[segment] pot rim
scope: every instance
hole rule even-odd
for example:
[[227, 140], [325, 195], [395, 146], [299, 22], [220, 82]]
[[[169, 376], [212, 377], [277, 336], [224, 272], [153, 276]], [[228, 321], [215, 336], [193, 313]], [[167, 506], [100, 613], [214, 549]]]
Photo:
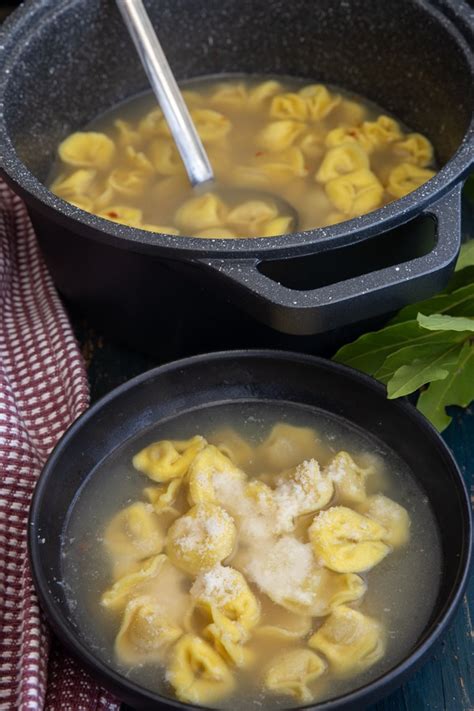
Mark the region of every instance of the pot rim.
[[[49, 621], [59, 638], [106, 686], [123, 694], [153, 704], [165, 703], [170, 707], [200, 711], [215, 711], [209, 707], [182, 702], [145, 689], [114, 670], [96, 656], [70, 627], [64, 610], [48, 587], [47, 577], [43, 573], [36, 524], [41, 508], [41, 502], [60, 453], [77, 432], [104, 407], [126, 392], [169, 371], [178, 371], [198, 363], [227, 359], [232, 361], [256, 358], [263, 358], [311, 365], [338, 373], [344, 377], [354, 380], [385, 397], [386, 391], [383, 385], [362, 372], [320, 357], [293, 352], [267, 349], [250, 349], [207, 353], [181, 359], [150, 369], [112, 390], [87, 409], [70, 427], [62, 437], [50, 455], [40, 475], [31, 504], [28, 523], [28, 551], [36, 590]], [[469, 496], [465, 481], [453, 455], [441, 436], [426, 418], [406, 400], [395, 400], [392, 404], [417, 426], [438, 450], [451, 474], [466, 535], [463, 548], [458, 557], [458, 567], [455, 582], [435, 617], [426, 626], [410, 653], [385, 673], [353, 691], [319, 703], [295, 707], [295, 711], [335, 711], [380, 697], [392, 690], [406, 677], [419, 666], [448, 627], [461, 600], [468, 582], [473, 549], [472, 533], [473, 523]]]
[[[68, 10], [77, 0], [62, 3], [51, 8], [50, 0], [28, 0], [6, 20], [0, 34], [0, 143], [2, 159], [0, 173], [27, 202], [59, 223], [69, 227], [74, 223], [74, 230], [93, 240], [124, 249], [173, 257], [206, 259], [224, 257], [233, 259], [305, 255], [311, 253], [352, 244], [402, 224], [423, 211], [429, 212], [429, 208], [458, 182], [465, 178], [473, 166], [474, 128], [474, 113], [463, 140], [455, 153], [433, 178], [408, 195], [369, 213], [331, 226], [269, 238], [254, 238], [226, 240], [157, 234], [106, 220], [74, 206], [53, 194], [20, 160], [10, 139], [3, 109], [3, 98], [10, 79], [10, 72], [33, 35], [47, 22]], [[469, 32], [474, 42], [474, 29], [469, 17], [470, 10], [464, 0], [459, 0], [456, 19], [463, 22], [463, 31], [430, 0], [415, 0], [437, 23], [441, 23], [457, 42], [474, 82], [474, 53], [464, 35]], [[448, 0], [437, 0], [437, 6], [446, 4]]]

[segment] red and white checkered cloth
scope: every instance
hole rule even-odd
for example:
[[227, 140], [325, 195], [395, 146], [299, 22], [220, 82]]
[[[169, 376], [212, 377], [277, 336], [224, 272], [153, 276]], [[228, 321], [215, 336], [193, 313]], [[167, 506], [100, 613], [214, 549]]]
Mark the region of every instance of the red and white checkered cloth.
[[72, 711], [116, 710], [120, 705], [93, 681], [50, 635], [42, 616], [32, 582], [27, 554], [26, 532], [30, 499], [43, 463], [63, 432], [87, 408], [89, 399], [87, 379], [81, 355], [66, 315], [41, 257], [34, 233], [23, 202], [0, 180], [0, 709]]

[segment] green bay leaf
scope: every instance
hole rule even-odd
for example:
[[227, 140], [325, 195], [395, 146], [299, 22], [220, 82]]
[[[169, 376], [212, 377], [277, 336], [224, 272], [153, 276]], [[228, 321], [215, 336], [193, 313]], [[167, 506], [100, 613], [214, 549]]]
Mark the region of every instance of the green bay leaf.
[[396, 370], [393, 376], [387, 383], [387, 394], [389, 399], [393, 399], [405, 396], [417, 390], [428, 383], [435, 381], [442, 380], [448, 376], [449, 372], [448, 368], [457, 362], [462, 345], [457, 344], [450, 347], [446, 347], [444, 351], [440, 353], [435, 357], [429, 355], [424, 358], [420, 358], [416, 359], [411, 363], [402, 366]]
[[403, 366], [413, 363], [413, 361], [427, 359], [436, 357], [441, 354], [464, 342], [469, 336], [464, 333], [460, 333], [453, 331], [433, 334], [433, 338], [426, 342], [411, 343], [390, 354], [385, 360], [381, 367], [374, 373], [374, 377], [386, 384], [391, 380], [397, 370]]
[[455, 363], [448, 367], [448, 374], [446, 378], [440, 381], [430, 383], [427, 389], [422, 392], [418, 398], [417, 407], [434, 425], [439, 431], [443, 431], [450, 423], [452, 418], [446, 412], [446, 406], [455, 405], [466, 408], [474, 398], [474, 345], [466, 340]]
[[447, 314], [436, 314], [426, 315], [422, 313], [418, 313], [417, 318], [418, 323], [423, 328], [432, 331], [446, 331], [469, 332], [474, 332], [474, 318], [469, 318], [449, 315]]
[[442, 293], [429, 299], [408, 306], [404, 308], [390, 321], [389, 325], [393, 325], [399, 323], [416, 319], [419, 312], [430, 315], [436, 313], [442, 314], [446, 313], [451, 315], [460, 316], [474, 316], [474, 283], [470, 283], [453, 292], [449, 293]]
[[460, 251], [458, 259], [455, 268], [456, 272], [461, 270], [469, 266], [474, 266], [474, 239], [472, 239], [462, 245]]

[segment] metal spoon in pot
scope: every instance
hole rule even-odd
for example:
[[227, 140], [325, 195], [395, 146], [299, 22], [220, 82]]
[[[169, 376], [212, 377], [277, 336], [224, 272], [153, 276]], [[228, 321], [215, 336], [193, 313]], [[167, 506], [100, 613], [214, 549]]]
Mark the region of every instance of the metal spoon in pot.
[[116, 0], [116, 3], [135, 46], [154, 93], [158, 101], [183, 162], [191, 184], [197, 190], [212, 190], [213, 193], [228, 197], [230, 193], [240, 201], [264, 199], [274, 201], [280, 214], [292, 217], [292, 231], [297, 230], [298, 218], [296, 210], [286, 201], [279, 196], [253, 189], [221, 187], [217, 186], [211, 164], [202, 143], [145, 8], [142, 0]]

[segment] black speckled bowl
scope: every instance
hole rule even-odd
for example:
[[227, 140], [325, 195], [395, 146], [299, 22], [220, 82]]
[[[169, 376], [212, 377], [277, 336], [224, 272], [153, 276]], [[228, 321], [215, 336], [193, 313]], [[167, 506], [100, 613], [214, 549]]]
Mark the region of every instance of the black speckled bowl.
[[387, 400], [384, 386], [361, 373], [323, 359], [274, 351], [219, 352], [174, 362], [143, 374], [111, 392], [74, 423], [51, 455], [40, 477], [31, 507], [28, 534], [33, 576], [37, 591], [49, 621], [62, 641], [104, 684], [136, 709], [198, 711], [200, 707], [163, 697], [142, 688], [101, 660], [83, 635], [74, 615], [74, 604], [66, 594], [62, 573], [62, 535], [67, 517], [77, 498], [78, 491], [97, 465], [132, 437], [171, 417], [220, 403], [266, 401], [297, 404], [343, 418], [394, 451], [407, 465], [428, 498], [440, 531], [442, 571], [438, 596], [427, 625], [416, 642], [403, 658], [383, 675], [352, 692], [326, 702], [305, 706], [306, 711], [360, 711], [401, 684], [426, 658], [447, 628], [461, 599], [467, 582], [472, 544], [472, 527], [469, 497], [460, 472], [452, 455], [440, 436], [415, 408], [402, 400]]
[[113, 0], [28, 0], [5, 24], [0, 44], [0, 151], [4, 176], [26, 200], [54, 278], [62, 293], [126, 340], [149, 349], [166, 334], [181, 332], [180, 341], [199, 323], [200, 339], [192, 338], [195, 348], [230, 344], [235, 333], [243, 345], [273, 344], [275, 331], [302, 337], [392, 310], [443, 287], [459, 249], [460, 188], [473, 162], [474, 33], [471, 8], [461, 0], [317, 0], [226, 0], [155, 0], [147, 6], [178, 79], [220, 72], [240, 72], [295, 75], [343, 86], [370, 98], [433, 140], [441, 169], [435, 177], [413, 193], [367, 215], [330, 227], [269, 239], [243, 240], [212, 240], [154, 234], [102, 220], [64, 202], [45, 189], [44, 182], [59, 141], [109, 107], [148, 85]]

